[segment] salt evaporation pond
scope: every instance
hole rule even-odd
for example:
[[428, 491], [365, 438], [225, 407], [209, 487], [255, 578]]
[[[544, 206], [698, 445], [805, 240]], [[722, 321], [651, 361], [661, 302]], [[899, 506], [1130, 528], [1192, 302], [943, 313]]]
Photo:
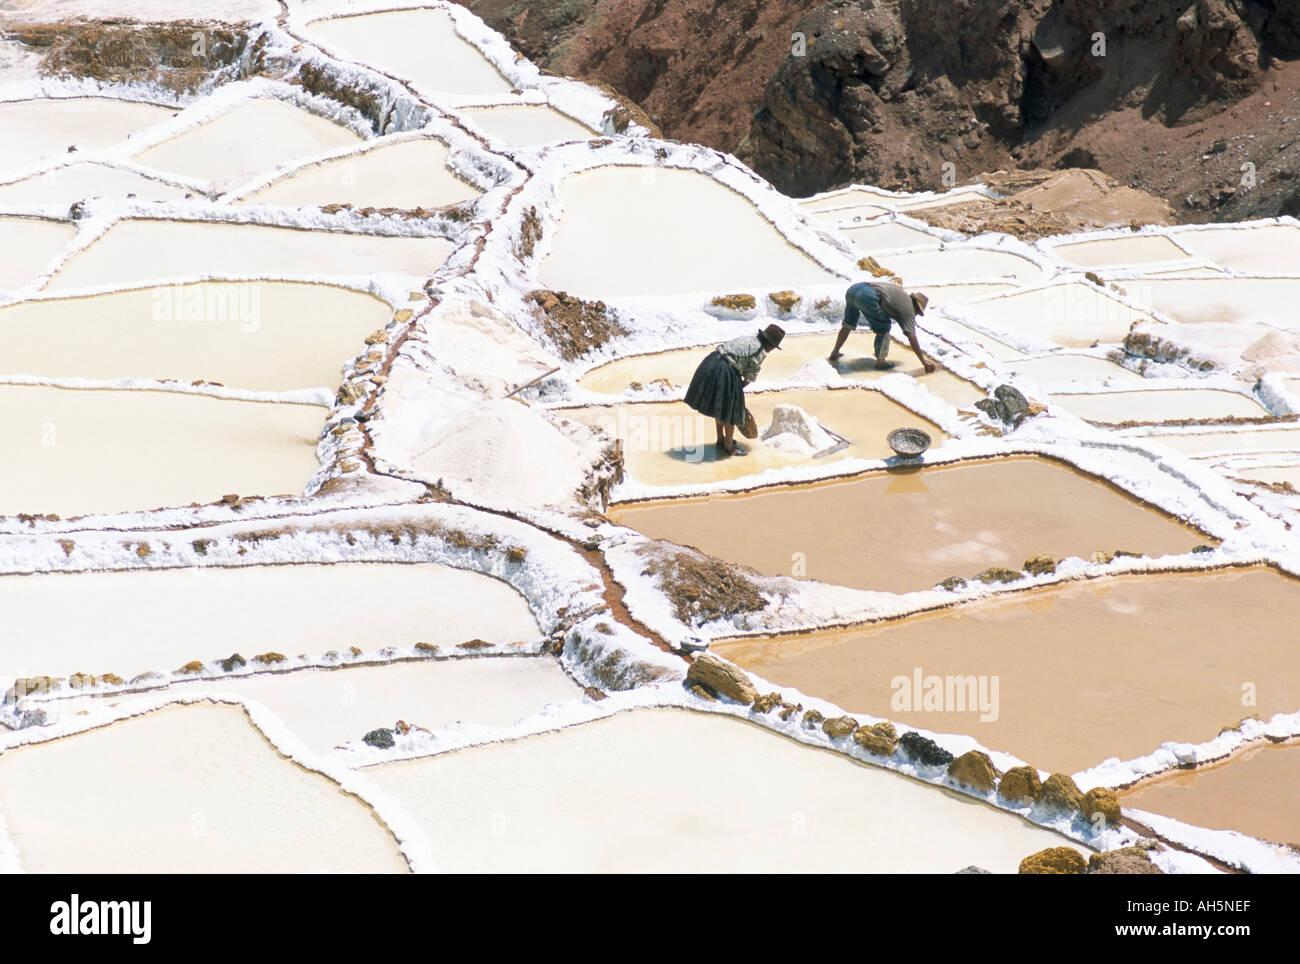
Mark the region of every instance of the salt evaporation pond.
[[[713, 643], [711, 650], [768, 680], [832, 702], [852, 713], [869, 714], [934, 732], [969, 734], [984, 746], [1011, 753], [1041, 769], [1073, 773], [1114, 757], [1125, 760], [1149, 754], [1166, 741], [1201, 743], [1251, 711], [1266, 719], [1278, 712], [1294, 712], [1300, 692], [1300, 663], [1294, 657], [1294, 627], [1300, 616], [1300, 594], [1295, 580], [1266, 569], [1250, 569], [1198, 574], [1123, 577], [1067, 584], [874, 625], [805, 635]], [[924, 693], [926, 676], [940, 677], [946, 702], [927, 709], [914, 685], [919, 669]], [[1243, 710], [1243, 683], [1255, 683], [1256, 706]], [[959, 680], [950, 703], [946, 698], [949, 677], [974, 678], [976, 689]], [[1244, 613], [1250, 613], [1250, 632], [1241, 631]], [[982, 680], [985, 708], [979, 707]]]
[[[608, 513], [615, 521], [655, 538], [695, 547], [720, 558], [773, 575], [792, 575], [795, 570], [810, 579], [862, 589], [898, 592], [926, 589], [953, 575], [969, 578], [989, 567], [1019, 568], [1028, 557], [1045, 552], [1057, 559], [1119, 549], [1154, 556], [1186, 552], [1209, 539], [1101, 481], [1053, 461], [1032, 457], [1010, 458], [872, 473], [848, 480], [699, 499], [666, 500], [616, 505]], [[737, 539], [737, 532], [754, 532], [754, 538]]]
[[1176, 236], [1179, 242], [1198, 255], [1225, 267], [1241, 271], [1264, 273], [1294, 274], [1296, 270], [1296, 253], [1300, 248], [1300, 228], [1290, 224], [1252, 225], [1247, 222], [1241, 226], [1228, 229], [1201, 228], [1179, 231]]
[[295, 169], [268, 186], [241, 197], [240, 204], [270, 204], [290, 206], [323, 206], [328, 204], [345, 203], [358, 207], [394, 208], [411, 211], [418, 207], [431, 209], [475, 198], [480, 192], [447, 169], [447, 146], [432, 137], [379, 145], [363, 152]]
[[178, 111], [174, 108], [101, 97], [71, 97], [11, 101], [0, 103], [0, 170], [8, 170], [31, 164], [48, 155], [66, 157], [69, 147], [75, 146], [80, 152], [102, 149], [123, 141], [132, 132], [168, 119]]
[[891, 254], [884, 258], [883, 266], [900, 277], [909, 288], [922, 284], [947, 281], [958, 282], [974, 278], [987, 279], [1004, 279], [1021, 284], [1037, 281], [1043, 277], [1043, 269], [1030, 259], [1007, 252], [968, 247], [953, 247], [945, 249], [910, 253]]
[[810, 217], [817, 222], [831, 227], [838, 228], [854, 224], [863, 224], [883, 215], [890, 213], [891, 209], [873, 204], [864, 204], [848, 207], [823, 210], [812, 208], [807, 208]]
[[[738, 440], [749, 450], [745, 456], [720, 457], [715, 447], [716, 431], [714, 420], [697, 414], [681, 402], [649, 403], [562, 410], [560, 414], [586, 424], [598, 426], [622, 442], [626, 471], [638, 481], [648, 485], [700, 484], [738, 478], [785, 466], [817, 464], [812, 455], [792, 454], [762, 440]], [[936, 426], [878, 392], [849, 389], [826, 391], [785, 391], [748, 394], [746, 403], [762, 430], [771, 423], [774, 406], [796, 404], [825, 426], [853, 443], [834, 456], [879, 459], [894, 455], [885, 438], [890, 431], [906, 425], [923, 429], [938, 446], [948, 437]]]
[[251, 495], [301, 494], [319, 466], [315, 451], [327, 409], [312, 405], [236, 401], [194, 394], [159, 391], [65, 389], [38, 385], [0, 385], [0, 401], [7, 414], [8, 429], [0, 439], [0, 456], [7, 468], [0, 483], [0, 514], [55, 513], [63, 516], [181, 506], [215, 501], [231, 491]]
[[47, 286], [49, 290], [113, 286], [207, 277], [238, 277], [242, 278], [348, 276], [396, 273], [423, 278], [435, 273], [455, 245], [442, 238], [387, 236], [297, 229], [246, 224], [129, 219], [115, 223], [100, 239], [71, 259]]
[[1014, 873], [1024, 855], [1072, 841], [974, 800], [833, 754], [809, 749], [744, 721], [683, 711], [645, 710], [499, 745], [367, 768], [364, 774], [397, 797], [427, 832], [442, 869], [452, 872], [870, 872], [951, 873], [973, 864], [996, 873]]
[[865, 204], [875, 204], [889, 207], [897, 198], [884, 192], [860, 186], [855, 186], [814, 200], [799, 201], [800, 206], [809, 212], [822, 212], [839, 210]]
[[838, 225], [843, 234], [850, 239], [859, 252], [865, 254], [897, 248], [928, 246], [937, 246], [942, 242], [939, 237], [914, 227], [894, 222], [858, 227], [850, 227], [844, 224]]
[[268, 97], [256, 97], [243, 102], [196, 127], [141, 152], [134, 158], [140, 165], [193, 178], [228, 184], [271, 172], [278, 166], [293, 160], [354, 146], [361, 141], [359, 135], [348, 129], [293, 105]]
[[[550, 251], [538, 270], [540, 279], [548, 287], [587, 297], [684, 294], [761, 286], [768, 292], [793, 285], [820, 284], [837, 280], [835, 275], [788, 242], [745, 197], [699, 172], [670, 168], [611, 166], [565, 176], [558, 189], [564, 213]], [[725, 245], [716, 242], [720, 233], [727, 237]]]
[[1300, 430], [1293, 428], [1255, 429], [1201, 433], [1174, 433], [1142, 437], [1149, 441], [1165, 445], [1194, 458], [1206, 456], [1222, 452], [1277, 452], [1300, 451]]
[[1099, 343], [1122, 343], [1133, 323], [1146, 318], [1142, 311], [1130, 307], [1093, 286], [1077, 282], [1069, 282], [977, 302], [963, 309], [963, 313], [975, 321], [995, 330], [1005, 331], [1068, 347], [1087, 347]]
[[311, 21], [307, 33], [349, 58], [379, 70], [410, 81], [417, 87], [431, 92], [474, 97], [497, 97], [511, 93], [512, 86], [478, 50], [456, 33], [451, 17], [443, 9], [418, 8], [364, 14]]
[[1167, 774], [1122, 793], [1120, 799], [1123, 806], [1159, 814], [1201, 827], [1218, 830], [1231, 830], [1300, 849], [1300, 808], [1295, 804], [1300, 798], [1300, 745], [1293, 741], [1287, 745], [1253, 747], [1220, 763]]
[[142, 202], [178, 200], [187, 193], [186, 189], [130, 171], [100, 164], [78, 163], [48, 171], [0, 186], [0, 206], [33, 205], [51, 205], [66, 209], [75, 201], [99, 197], [124, 199], [129, 198]]
[[[0, 597], [7, 620], [0, 636], [0, 676], [68, 676], [80, 672], [130, 677], [146, 671], [170, 672], [192, 660], [209, 661], [239, 652], [247, 659], [265, 652], [315, 656], [356, 646], [369, 653], [388, 646], [409, 647], [420, 641], [448, 648], [477, 637], [489, 642], [512, 643], [537, 639], [540, 631], [524, 599], [510, 585], [485, 575], [433, 564], [342, 563], [196, 568], [0, 576]], [[402, 605], [369, 605], [369, 601], [402, 600]]]
[[1300, 466], [1259, 466], [1232, 470], [1232, 474], [1239, 478], [1275, 485], [1286, 484], [1290, 485], [1294, 488], [1300, 489]]
[[[393, 727], [398, 720], [433, 731], [457, 723], [504, 727], [539, 711], [549, 703], [580, 699], [583, 692], [550, 656], [491, 656], [300, 670], [294, 672], [200, 680], [173, 684], [169, 694], [179, 699], [192, 690], [253, 700], [269, 708], [308, 748], [321, 753], [359, 739], [377, 727]], [[66, 706], [85, 709], [87, 700], [79, 695], [67, 700], [52, 700], [41, 704], [49, 714], [60, 713]], [[96, 704], [113, 705], [140, 698], [138, 694], [117, 694], [94, 699]], [[445, 652], [455, 654], [455, 646], [448, 646]]]
[[1184, 420], [1205, 420], [1235, 418], [1262, 418], [1270, 415], [1264, 407], [1248, 396], [1232, 391], [1199, 388], [1109, 392], [1089, 394], [1051, 394], [1050, 399], [1078, 417], [1095, 422], [1115, 424], [1127, 422], [1158, 422]]
[[6, 371], [55, 378], [120, 379], [130, 377], [218, 382], [230, 388], [282, 391], [318, 387], [334, 390], [340, 379], [340, 364], [363, 351], [365, 337], [386, 324], [393, 314], [386, 303], [366, 294], [332, 286], [285, 282], [212, 282], [136, 289], [86, 297], [29, 301], [0, 308], [0, 362]]
[[1190, 324], [1225, 322], [1260, 322], [1286, 328], [1296, 326], [1295, 306], [1300, 302], [1300, 278], [1178, 278], [1157, 277], [1116, 283], [1132, 300], [1164, 314], [1177, 321]]
[[[814, 378], [828, 376], [834, 371], [848, 379], [871, 382], [890, 374], [904, 373], [912, 377], [934, 394], [957, 406], [967, 406], [986, 395], [979, 388], [943, 369], [931, 374], [926, 374], [909, 347], [895, 341], [891, 348], [891, 359], [897, 363], [894, 369], [880, 370], [875, 368], [872, 334], [861, 330], [846, 343], [842, 357], [834, 363], [810, 366], [810, 362], [824, 360], [834, 343], [835, 334], [786, 336], [780, 350], [767, 354], [758, 382], [783, 382], [806, 369]], [[633, 383], [645, 385], [662, 378], [678, 389], [687, 387], [697, 366], [715, 346], [707, 346], [622, 358], [591, 370], [579, 380], [583, 389], [609, 394], [621, 394]]]
[[0, 251], [4, 251], [4, 257], [0, 259], [0, 290], [20, 288], [28, 283], [49, 266], [55, 257], [76, 236], [76, 228], [67, 222], [29, 218], [0, 216]]
[[[1023, 352], [982, 332], [950, 319], [945, 318], [942, 323], [943, 327], [938, 332], [942, 335], [950, 335], [955, 339], [971, 342], [980, 347], [994, 359], [1000, 361], [1022, 360], [1025, 356]], [[926, 324], [922, 321], [922, 328]]]
[[1141, 383], [1145, 380], [1142, 375], [1105, 359], [1084, 355], [1060, 353], [1033, 358], [1008, 360], [1007, 368], [1014, 373], [1043, 384], [1098, 381], [1119, 384]]
[[490, 137], [512, 147], [530, 148], [554, 143], [595, 138], [596, 133], [580, 122], [548, 106], [536, 105], [511, 105], [458, 111], [458, 116], [473, 123]]
[[147, 22], [165, 22], [190, 19], [241, 20], [259, 21], [273, 18], [281, 11], [275, 0], [188, 0], [181, 6], [173, 0], [58, 0], [7, 0], [0, 17], [9, 17], [20, 22], [51, 22], [71, 18], [102, 19], [129, 17]]
[[1168, 237], [1161, 235], [1137, 235], [1129, 237], [1120, 237], [1068, 243], [1050, 246], [1051, 252], [1070, 264], [1086, 267], [1092, 267], [1186, 260], [1190, 257], [1186, 251]]
[[235, 706], [200, 704], [167, 708], [73, 736], [7, 751], [0, 758], [0, 804], [23, 870], [34, 873], [295, 873], [318, 872], [401, 873], [408, 869], [392, 835], [367, 805], [322, 775], [304, 769], [277, 752]]

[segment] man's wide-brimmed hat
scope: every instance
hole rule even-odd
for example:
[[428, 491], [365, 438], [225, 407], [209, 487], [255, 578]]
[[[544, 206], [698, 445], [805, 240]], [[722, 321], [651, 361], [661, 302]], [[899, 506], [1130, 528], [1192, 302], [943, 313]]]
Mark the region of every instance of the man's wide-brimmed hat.
[[759, 338], [770, 350], [775, 349], [779, 349], [785, 333], [783, 329], [776, 324], [772, 324], [757, 333]]
[[923, 314], [928, 304], [928, 297], [922, 293], [912, 293], [910, 297], [914, 310], [915, 314]]

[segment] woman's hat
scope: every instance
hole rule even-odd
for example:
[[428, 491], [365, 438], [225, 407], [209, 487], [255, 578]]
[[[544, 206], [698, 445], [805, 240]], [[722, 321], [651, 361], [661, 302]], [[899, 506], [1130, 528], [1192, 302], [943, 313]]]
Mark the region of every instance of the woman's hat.
[[783, 329], [775, 324], [771, 324], [764, 329], [758, 332], [758, 337], [768, 348], [768, 350], [779, 349], [785, 333]]
[[914, 310], [915, 314], [923, 314], [928, 303], [928, 297], [922, 293], [912, 293], [910, 297]]

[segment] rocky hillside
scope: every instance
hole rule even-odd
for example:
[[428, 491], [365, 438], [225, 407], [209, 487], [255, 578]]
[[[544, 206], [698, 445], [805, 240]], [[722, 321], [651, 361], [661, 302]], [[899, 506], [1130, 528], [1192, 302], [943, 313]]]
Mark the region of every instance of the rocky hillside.
[[1300, 211], [1300, 3], [1288, 0], [876, 0], [814, 4], [727, 0], [461, 0], [549, 70], [608, 83], [641, 105], [668, 136], [736, 152], [783, 191], [800, 196], [858, 181], [908, 189], [939, 188], [999, 168], [1091, 167], [1170, 202], [1180, 220], [1231, 219]]

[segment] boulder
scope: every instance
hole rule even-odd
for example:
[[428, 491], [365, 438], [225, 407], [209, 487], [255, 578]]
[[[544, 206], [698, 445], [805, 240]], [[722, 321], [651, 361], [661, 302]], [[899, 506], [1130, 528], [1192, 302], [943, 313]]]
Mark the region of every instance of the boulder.
[[970, 865], [955, 872], [957, 874], [990, 874], [992, 872], [975, 865]]
[[1133, 846], [1119, 849], [1102, 854], [1094, 854], [1089, 857], [1087, 873], [1092, 874], [1160, 874], [1164, 873], [1151, 860], [1147, 851], [1141, 847]]
[[997, 567], [991, 567], [975, 575], [973, 580], [984, 583], [1008, 583], [1017, 581], [1023, 577], [1023, 571]]
[[948, 768], [948, 776], [957, 784], [985, 793], [991, 791], [996, 784], [997, 771], [988, 755], [978, 750], [971, 750], [952, 761]]
[[1105, 821], [1104, 828], [1112, 828], [1118, 826], [1121, 819], [1121, 807], [1117, 796], [1113, 790], [1101, 787], [1097, 787], [1090, 790], [1084, 795], [1080, 805], [1080, 810], [1085, 818], [1091, 822], [1095, 822], [1096, 815], [1101, 814]]
[[1087, 863], [1081, 854], [1073, 848], [1061, 846], [1049, 848], [1027, 856], [1020, 863], [1018, 873], [1023, 874], [1086, 874]]
[[1050, 555], [1042, 554], [1036, 554], [1025, 561], [1023, 565], [1023, 570], [1033, 575], [1038, 575], [1053, 574], [1056, 569], [1056, 562]]
[[885, 757], [892, 756], [896, 746], [896, 735], [892, 723], [884, 722], [861, 727], [853, 731], [852, 735], [855, 742], [874, 755]]
[[394, 738], [394, 730], [387, 728], [379, 728], [374, 730], [367, 732], [363, 738], [363, 742], [373, 747], [384, 749], [393, 747], [395, 743]]
[[247, 661], [238, 653], [234, 653], [230, 656], [218, 661], [218, 662], [224, 672], [232, 672], [245, 666]]
[[815, 729], [823, 724], [825, 717], [821, 712], [815, 709], [810, 709], [804, 715], [802, 724], [805, 729]]
[[723, 698], [748, 705], [758, 698], [759, 694], [746, 673], [734, 665], [713, 654], [705, 652], [695, 657], [687, 673], [686, 682], [700, 684]]
[[1048, 810], [1066, 812], [1079, 810], [1083, 800], [1083, 795], [1069, 774], [1053, 773], [1043, 784], [1035, 799], [1035, 806]]
[[902, 736], [898, 742], [906, 755], [914, 761], [928, 766], [942, 766], [953, 762], [954, 758], [952, 754], [941, 747], [931, 739], [922, 736], [914, 731], [910, 731]]
[[1042, 784], [1037, 771], [1030, 766], [1018, 766], [1010, 769], [1003, 775], [998, 790], [999, 796], [1011, 803], [1033, 802], [1040, 792]]
[[752, 702], [752, 710], [757, 713], [766, 714], [780, 705], [782, 701], [779, 693], [770, 693], [760, 697]]
[[847, 715], [835, 718], [827, 719], [822, 725], [823, 731], [834, 740], [852, 734], [858, 726], [857, 721]]

